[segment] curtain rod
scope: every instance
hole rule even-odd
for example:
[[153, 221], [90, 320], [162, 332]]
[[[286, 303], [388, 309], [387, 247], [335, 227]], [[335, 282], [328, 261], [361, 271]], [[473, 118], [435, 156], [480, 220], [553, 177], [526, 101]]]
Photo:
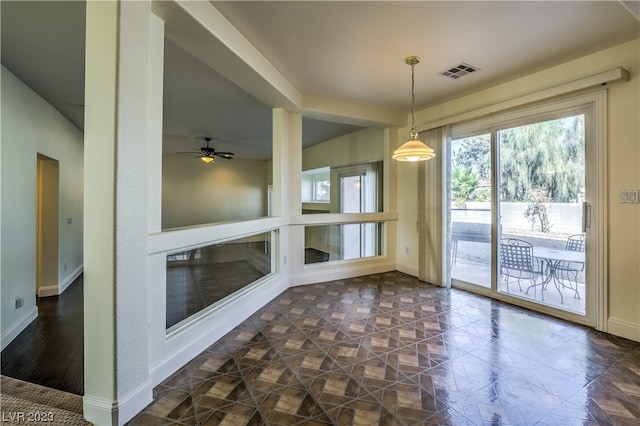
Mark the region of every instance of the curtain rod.
[[450, 116], [431, 122], [416, 126], [417, 132], [422, 132], [446, 125], [464, 121], [488, 115], [509, 109], [564, 94], [599, 85], [603, 85], [607, 83], [620, 80], [629, 81], [630, 75], [628, 71], [621, 67], [618, 67], [613, 69], [546, 89], [520, 96], [493, 104]]

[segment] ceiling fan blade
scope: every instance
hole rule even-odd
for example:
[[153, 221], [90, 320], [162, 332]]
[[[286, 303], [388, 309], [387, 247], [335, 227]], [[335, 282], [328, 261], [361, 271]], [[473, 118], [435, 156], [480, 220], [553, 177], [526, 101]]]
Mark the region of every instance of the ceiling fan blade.
[[226, 159], [233, 159], [233, 157], [227, 154], [217, 153], [216, 154], [216, 155]]
[[234, 153], [230, 152], [216, 152], [218, 151], [214, 152], [219, 155], [226, 155], [231, 156], [235, 155]]
[[178, 152], [174, 152], [174, 154], [197, 154], [201, 151], [197, 150], [193, 150], [195, 151]]

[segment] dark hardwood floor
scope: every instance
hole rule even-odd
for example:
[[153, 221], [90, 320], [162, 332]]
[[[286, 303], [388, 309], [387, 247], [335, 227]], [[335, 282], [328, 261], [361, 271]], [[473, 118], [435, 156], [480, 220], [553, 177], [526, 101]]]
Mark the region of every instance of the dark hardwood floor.
[[39, 316], [11, 343], [1, 352], [1, 374], [10, 377], [79, 395], [84, 395], [83, 369], [83, 281], [80, 275], [62, 295], [37, 299]]

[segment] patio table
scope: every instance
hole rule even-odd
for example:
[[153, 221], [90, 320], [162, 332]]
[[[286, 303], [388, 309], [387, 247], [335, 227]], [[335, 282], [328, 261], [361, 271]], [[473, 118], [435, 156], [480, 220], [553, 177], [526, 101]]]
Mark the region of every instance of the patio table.
[[561, 249], [557, 249], [545, 247], [539, 247], [533, 246], [533, 257], [544, 261], [547, 266], [548, 272], [540, 284], [534, 284], [534, 286], [541, 285], [542, 300], [544, 300], [544, 291], [548, 283], [552, 281], [559, 293], [561, 298], [561, 303], [564, 303], [561, 288], [563, 287], [572, 289], [577, 295], [578, 289], [566, 284], [558, 275], [557, 271], [560, 264], [565, 262], [580, 263], [584, 264], [585, 260], [585, 253], [580, 251]]

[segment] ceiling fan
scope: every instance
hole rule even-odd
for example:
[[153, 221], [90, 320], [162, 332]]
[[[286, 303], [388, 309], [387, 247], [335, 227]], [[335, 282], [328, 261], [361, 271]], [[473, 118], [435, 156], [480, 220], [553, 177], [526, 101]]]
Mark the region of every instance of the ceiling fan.
[[[201, 154], [197, 157], [206, 163], [213, 163], [215, 157], [221, 157], [227, 159], [232, 159], [235, 154], [231, 152], [219, 152], [209, 145], [212, 138], [210, 137], [205, 137], [204, 139], [206, 142], [206, 146], [198, 149], [193, 150]], [[179, 152], [176, 154], [192, 154], [193, 152], [189, 151], [187, 152]]]

